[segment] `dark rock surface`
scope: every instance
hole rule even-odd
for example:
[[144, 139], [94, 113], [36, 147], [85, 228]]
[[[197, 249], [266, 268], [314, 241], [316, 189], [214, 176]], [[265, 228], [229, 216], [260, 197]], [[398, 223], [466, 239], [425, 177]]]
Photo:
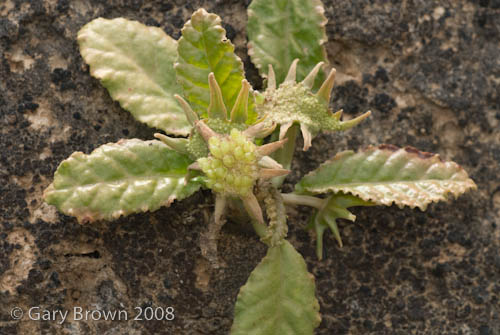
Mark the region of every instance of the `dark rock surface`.
[[[213, 204], [208, 191], [156, 212], [83, 226], [42, 203], [41, 193], [50, 182], [57, 165], [74, 151], [89, 152], [101, 144], [127, 138], [152, 139], [153, 130], [137, 122], [112, 100], [97, 80], [93, 79], [79, 54], [75, 36], [80, 27], [95, 17], [124, 17], [161, 27], [177, 39], [183, 24], [198, 6], [221, 15], [254, 86], [259, 87], [259, 79], [245, 52], [246, 1], [134, 1], [5, 0], [0, 5], [0, 334], [226, 334], [231, 325], [233, 305], [239, 289], [266, 250], [251, 231], [229, 223], [223, 230], [218, 250], [227, 266], [214, 271], [201, 256], [198, 242]], [[414, 146], [460, 163], [478, 184], [478, 190], [446, 203], [432, 204], [427, 211], [381, 207], [356, 209], [357, 222], [343, 224], [344, 247], [340, 249], [328, 233], [325, 242], [325, 259], [319, 262], [314, 255], [314, 236], [303, 230], [310, 210], [302, 207], [289, 212], [290, 240], [306, 258], [310, 271], [315, 275], [323, 320], [316, 334], [500, 334], [500, 131], [500, 4], [499, 0], [353, 1], [325, 1], [329, 59], [338, 72], [333, 104], [351, 117], [371, 108], [373, 116], [352, 132], [316, 137], [309, 152], [298, 151], [293, 173], [288, 179], [291, 183], [339, 150], [381, 143]], [[65, 321], [30, 321], [26, 315], [21, 321], [13, 321], [9, 313], [16, 305], [26, 311], [35, 305], [47, 310], [71, 310], [76, 306], [88, 310], [128, 310], [130, 321]], [[137, 307], [175, 307], [175, 321], [133, 321]]]

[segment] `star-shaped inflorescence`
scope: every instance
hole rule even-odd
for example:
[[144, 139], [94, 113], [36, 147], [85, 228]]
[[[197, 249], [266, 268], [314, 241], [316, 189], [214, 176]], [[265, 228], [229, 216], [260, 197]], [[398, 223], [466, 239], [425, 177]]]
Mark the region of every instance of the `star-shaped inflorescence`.
[[296, 72], [297, 64], [299, 60], [295, 59], [292, 64], [286, 77], [283, 83], [277, 87], [274, 71], [272, 65], [269, 65], [268, 81], [268, 86], [263, 95], [262, 103], [256, 105], [257, 110], [260, 115], [265, 115], [268, 122], [273, 122], [280, 125], [280, 139], [284, 138], [289, 128], [295, 123], [300, 124], [300, 128], [304, 139], [304, 150], [308, 150], [311, 145], [312, 138], [317, 135], [320, 131], [336, 131], [349, 129], [360, 123], [364, 119], [372, 113], [368, 112], [356, 118], [346, 121], [340, 121], [343, 112], [331, 113], [329, 109], [330, 96], [333, 86], [336, 70], [333, 68], [327, 78], [315, 94], [311, 91], [316, 77], [324, 62], [318, 63], [311, 71], [304, 80], [298, 83], [296, 81]]

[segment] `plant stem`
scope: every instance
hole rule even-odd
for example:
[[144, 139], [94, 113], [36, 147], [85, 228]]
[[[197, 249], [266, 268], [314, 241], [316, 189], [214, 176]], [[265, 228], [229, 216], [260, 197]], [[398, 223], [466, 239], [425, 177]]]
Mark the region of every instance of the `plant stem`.
[[251, 219], [252, 227], [253, 225], [254, 230], [261, 240], [263, 240], [267, 237], [268, 233], [268, 229], [266, 225], [264, 225], [253, 219]]
[[268, 231], [267, 236], [264, 242], [271, 246], [281, 243], [286, 236], [288, 231], [288, 227], [286, 223], [286, 211], [281, 194], [271, 183], [268, 182], [262, 183], [259, 189], [258, 195], [264, 205], [267, 217], [269, 222], [267, 228]]
[[287, 193], [282, 195], [285, 205], [303, 205], [316, 208], [318, 209], [322, 209], [324, 207], [325, 203], [325, 199], [323, 199], [311, 196], [301, 195], [296, 194], [292, 193]]
[[228, 215], [232, 220], [241, 224], [248, 224], [249, 220], [252, 225], [254, 230], [261, 240], [264, 240], [268, 235], [268, 227], [251, 218], [246, 211], [242, 202], [239, 198], [228, 198], [228, 209], [229, 213]]
[[[293, 124], [288, 130], [285, 136], [288, 140], [281, 149], [275, 152], [272, 156], [278, 163], [282, 164], [284, 169], [290, 169], [295, 149], [297, 135], [299, 129], [299, 125]], [[277, 188], [281, 187], [286, 176], [280, 176], [272, 179], [273, 186]], [[278, 128], [272, 136], [271, 141], [277, 141], [279, 136], [279, 130]]]

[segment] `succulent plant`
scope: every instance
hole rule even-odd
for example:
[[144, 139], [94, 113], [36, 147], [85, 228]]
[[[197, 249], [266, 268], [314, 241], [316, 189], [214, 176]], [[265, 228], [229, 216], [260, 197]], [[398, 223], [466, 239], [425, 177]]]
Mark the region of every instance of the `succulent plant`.
[[323, 72], [326, 62], [323, 8], [319, 0], [254, 0], [248, 8], [249, 55], [268, 85], [263, 92], [256, 92], [245, 78], [242, 61], [234, 54], [234, 47], [226, 37], [218, 16], [201, 9], [196, 11], [182, 29], [182, 36], [177, 42], [159, 29], [121, 18], [112, 20], [96, 19], [82, 28], [77, 36], [82, 56], [90, 66], [90, 73], [99, 79], [113, 97], [138, 120], [163, 131], [155, 134], [156, 140], [147, 141], [132, 139], [104, 145], [87, 155], [77, 152], [61, 163], [44, 195], [46, 202], [55, 206], [63, 213], [75, 216], [80, 223], [115, 219], [123, 215], [154, 210], [185, 198], [202, 188], [210, 189], [215, 195], [214, 215], [207, 228], [208, 234], [200, 246], [203, 255], [215, 266], [219, 266], [216, 241], [229, 206], [243, 207], [260, 240], [268, 246], [267, 254], [252, 273], [238, 295], [231, 334], [313, 334], [321, 319], [314, 281], [303, 258], [286, 239], [288, 230], [285, 205], [304, 205], [313, 208], [310, 226], [316, 233], [316, 250], [318, 258], [323, 258], [323, 231], [330, 229], [341, 246], [342, 242], [337, 224], [337, 219], [356, 220], [348, 208], [358, 206], [391, 205], [418, 207], [424, 211], [429, 203], [447, 199], [450, 193], [456, 196], [476, 187], [465, 171], [455, 163], [442, 161], [439, 156], [408, 147], [401, 149], [387, 144], [362, 150], [341, 152], [301, 179], [292, 193], [281, 193], [280, 188], [290, 169], [299, 128], [304, 140], [303, 150], [309, 149], [315, 136], [322, 131], [338, 131], [350, 129], [369, 116], [370, 111], [350, 120], [342, 120], [342, 111], [332, 113], [329, 106], [336, 69], [331, 69], [326, 79]]

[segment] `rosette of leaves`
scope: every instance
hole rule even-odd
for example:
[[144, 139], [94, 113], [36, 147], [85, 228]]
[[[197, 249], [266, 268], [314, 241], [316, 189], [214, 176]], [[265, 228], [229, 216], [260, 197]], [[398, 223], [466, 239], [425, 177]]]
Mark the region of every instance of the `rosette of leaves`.
[[431, 202], [446, 200], [450, 194], [456, 196], [476, 187], [465, 171], [453, 162], [444, 162], [438, 156], [409, 148], [401, 149], [387, 145], [340, 153], [301, 179], [293, 193], [282, 194], [279, 189], [291, 165], [298, 129], [303, 133], [305, 151], [311, 146], [313, 137], [321, 131], [337, 131], [351, 128], [368, 116], [369, 112], [351, 120], [341, 121], [341, 112], [330, 113], [329, 105], [335, 69], [324, 79], [322, 67], [326, 61], [323, 7], [319, 0], [254, 0], [248, 10], [249, 55], [262, 76], [267, 78], [267, 89], [260, 94], [246, 81], [241, 60], [236, 56], [217, 15], [198, 9], [183, 28], [178, 42], [159, 29], [121, 18], [110, 20], [99, 18], [85, 25], [78, 34], [81, 55], [90, 67], [90, 73], [101, 81], [115, 100], [138, 120], [165, 132], [155, 134], [156, 140], [127, 139], [103, 145], [89, 154], [74, 153], [59, 165], [52, 183], [44, 193], [45, 200], [66, 214], [75, 216], [80, 223], [115, 219], [123, 215], [154, 210], [185, 198], [202, 188], [210, 189], [215, 195], [215, 210], [200, 245], [202, 253], [214, 266], [218, 266], [216, 241], [229, 205], [247, 214], [260, 240], [268, 246], [267, 254], [257, 266], [238, 295], [231, 334], [273, 334], [312, 335], [321, 320], [314, 281], [303, 258], [286, 239], [287, 227], [285, 205], [305, 205], [313, 208], [310, 226], [317, 234], [317, 257], [322, 258], [324, 231], [329, 228], [342, 246], [337, 219], [355, 221], [350, 206], [394, 205], [424, 208]]
[[[301, 256], [284, 239], [286, 235], [286, 217], [281, 195], [265, 181], [289, 172], [269, 156], [287, 141], [276, 141], [262, 145], [256, 145], [256, 139], [264, 137], [275, 129], [274, 123], [262, 122], [255, 111], [254, 91], [244, 77], [242, 61], [234, 54], [234, 47], [226, 38], [218, 16], [201, 9], [194, 13], [182, 30], [182, 36], [177, 42], [159, 29], [121, 18], [110, 20], [100, 18], [89, 23], [79, 31], [78, 40], [82, 56], [89, 65], [91, 74], [100, 80], [115, 100], [138, 120], [163, 131], [155, 134], [156, 140], [129, 139], [103, 145], [89, 154], [77, 152], [61, 163], [55, 173], [53, 182], [44, 193], [45, 200], [66, 214], [75, 216], [80, 223], [115, 219], [123, 215], [154, 210], [187, 197], [201, 188], [210, 188], [216, 195], [214, 218], [209, 225], [209, 246], [200, 246], [209, 260], [213, 260], [214, 240], [224, 221], [223, 214], [227, 202], [238, 198], [253, 220], [256, 230], [269, 248], [268, 255], [255, 273], [266, 278], [266, 283], [272, 287], [281, 284], [281, 278], [274, 275], [273, 266], [282, 264], [284, 273], [295, 276], [276, 297], [272, 311], [277, 317], [286, 306], [300, 312], [306, 318], [297, 320], [287, 317], [276, 319], [271, 327], [296, 329], [295, 333], [302, 333], [303, 329], [314, 329], [319, 319], [314, 283]], [[269, 316], [269, 311], [249, 304], [247, 308], [238, 308], [236, 330], [253, 315], [252, 309], [257, 308]], [[249, 284], [248, 292], [254, 292], [253, 284]]]

